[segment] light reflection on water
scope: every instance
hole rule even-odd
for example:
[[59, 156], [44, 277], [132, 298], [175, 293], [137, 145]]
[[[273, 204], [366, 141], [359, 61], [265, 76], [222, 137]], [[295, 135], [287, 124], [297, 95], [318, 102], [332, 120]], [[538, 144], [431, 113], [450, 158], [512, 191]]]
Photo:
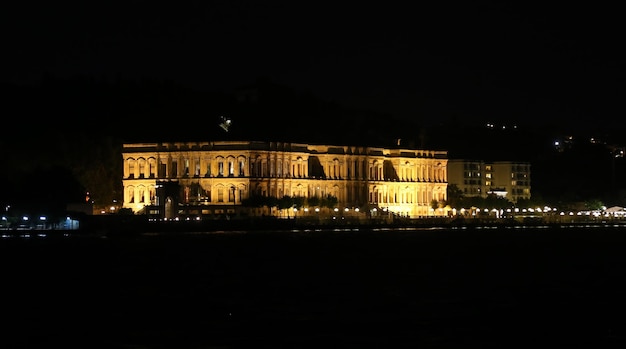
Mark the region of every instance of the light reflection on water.
[[[530, 225], [470, 225], [450, 226], [382, 227], [310, 227], [291, 229], [272, 229], [232, 230], [186, 231], [172, 231], [164, 232], [154, 231], [114, 234], [115, 237], [132, 236], [168, 236], [241, 235], [288, 234], [304, 235], [320, 233], [327, 234], [389, 233], [434, 232], [438, 231], [445, 232], [465, 231], [469, 233], [483, 231], [538, 231], [551, 230], [555, 231], [566, 230], [570, 231], [577, 230], [591, 230], [626, 231], [626, 225], [622, 224], [596, 223], [580, 223], [582, 224]], [[97, 233], [90, 234], [75, 230], [69, 231], [59, 230], [55, 231], [19, 230], [7, 230], [0, 233], [0, 240], [31, 239], [102, 238], [107, 238], [110, 234]]]
[[271, 235], [278, 236], [288, 235], [299, 236], [332, 235], [380, 235], [402, 233], [409, 237], [413, 232], [417, 236], [421, 233], [444, 232], [463, 232], [469, 234], [481, 232], [489, 232], [493, 234], [520, 231], [534, 232], [538, 231], [561, 232], [565, 231], [572, 232], [613, 232], [617, 233], [626, 232], [626, 224], [603, 222], [601, 223], [589, 223], [528, 225], [524, 224], [510, 225], [470, 225], [448, 226], [408, 226], [392, 227], [388, 226], [374, 227], [370, 226], [364, 227], [353, 226], [349, 227], [323, 227], [325, 226], [282, 229], [221, 230], [195, 231], [169, 231], [165, 232], [157, 231], [112, 233], [114, 234], [98, 233], [91, 234], [76, 230], [47, 230], [6, 230], [0, 232], [0, 240], [53, 240], [76, 239], [105, 239], [113, 237], [134, 237], [201, 236], [242, 236], [246, 235], [255, 236]]
[[230, 230], [208, 231], [182, 232], [153, 232], [141, 234], [147, 236], [152, 235], [156, 236], [161, 235], [221, 235], [228, 234], [232, 235], [251, 234], [263, 235], [264, 234], [288, 234], [335, 233], [339, 234], [343, 233], [352, 234], [377, 232], [376, 233], [412, 232], [455, 231], [495, 231], [526, 230], [530, 231], [539, 230], [601, 230], [605, 229], [614, 230], [624, 230], [626, 233], [626, 225], [620, 224], [565, 224], [563, 225], [489, 225], [467, 226], [455, 226], [451, 227], [447, 226], [417, 227], [369, 227], [361, 228], [357, 227], [343, 228], [329, 227], [309, 228], [278, 230]]

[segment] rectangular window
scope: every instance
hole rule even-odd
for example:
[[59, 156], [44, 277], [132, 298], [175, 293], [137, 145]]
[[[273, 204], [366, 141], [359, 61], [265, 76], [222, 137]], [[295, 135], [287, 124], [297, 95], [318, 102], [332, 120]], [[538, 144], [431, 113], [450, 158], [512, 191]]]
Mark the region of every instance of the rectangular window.
[[172, 161], [172, 172], [170, 176], [170, 178], [177, 178], [178, 176], [178, 168], [177, 163], [176, 161]]
[[219, 176], [223, 177], [224, 175], [224, 164], [221, 160], [218, 164], [218, 176]]
[[223, 193], [224, 189], [222, 188], [218, 188], [218, 196], [217, 201], [220, 202], [224, 202], [224, 191]]

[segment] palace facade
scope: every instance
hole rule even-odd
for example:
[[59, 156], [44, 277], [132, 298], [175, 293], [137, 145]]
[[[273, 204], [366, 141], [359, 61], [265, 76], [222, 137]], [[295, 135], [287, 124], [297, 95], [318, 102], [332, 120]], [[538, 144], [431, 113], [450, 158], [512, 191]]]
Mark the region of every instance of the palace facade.
[[285, 196], [310, 198], [332, 196], [337, 199], [337, 208], [346, 211], [354, 210], [366, 214], [373, 211], [384, 211], [407, 217], [443, 215], [443, 209], [433, 209], [433, 201], [444, 202], [447, 198], [447, 152], [443, 151], [286, 143], [245, 141], [221, 141], [217, 142], [188, 142], [123, 144], [123, 168], [124, 208], [130, 208], [135, 214], [153, 210], [165, 218], [174, 218], [181, 214], [214, 215], [243, 210], [242, 202], [254, 195], [281, 198]]

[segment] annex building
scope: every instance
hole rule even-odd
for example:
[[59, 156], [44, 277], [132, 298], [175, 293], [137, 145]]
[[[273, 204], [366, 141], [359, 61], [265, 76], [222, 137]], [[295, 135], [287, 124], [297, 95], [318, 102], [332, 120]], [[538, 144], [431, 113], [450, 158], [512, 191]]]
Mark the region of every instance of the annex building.
[[330, 196], [337, 197], [337, 209], [368, 214], [372, 212], [386, 212], [409, 217], [444, 215], [443, 209], [433, 209], [433, 201], [445, 203], [447, 186], [447, 152], [428, 150], [269, 142], [241, 141], [217, 141], [211, 142], [136, 143], [123, 145], [123, 180], [124, 196], [123, 207], [131, 209], [135, 213], [152, 213], [164, 218], [195, 215], [210, 216], [243, 212], [245, 199], [255, 195], [280, 198], [285, 196], [309, 198]]
[[457, 185], [462, 194], [467, 197], [475, 196], [484, 198], [492, 194], [505, 198], [514, 203], [521, 199], [531, 199], [531, 164], [527, 162], [497, 161], [468, 160], [462, 159], [449, 159], [448, 163], [449, 183]]

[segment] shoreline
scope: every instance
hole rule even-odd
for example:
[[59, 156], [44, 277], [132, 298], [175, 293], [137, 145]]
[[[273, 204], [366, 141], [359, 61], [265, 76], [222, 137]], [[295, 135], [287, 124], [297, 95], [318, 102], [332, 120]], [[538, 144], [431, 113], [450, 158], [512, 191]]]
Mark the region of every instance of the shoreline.
[[285, 219], [270, 217], [253, 217], [213, 220], [185, 221], [152, 221], [143, 216], [89, 216], [82, 220], [80, 226], [76, 229], [29, 229], [7, 230], [0, 231], [3, 238], [19, 236], [24, 237], [39, 236], [94, 236], [98, 237], [135, 236], [146, 234], [172, 234], [246, 231], [250, 232], [259, 231], [301, 231], [324, 230], [350, 230], [354, 231], [375, 229], [384, 230], [399, 229], [403, 230], [418, 229], [449, 229], [470, 230], [474, 229], [555, 228], [602, 228], [606, 227], [617, 228], [626, 228], [626, 219], [592, 219], [569, 219], [565, 220], [544, 219], [522, 220], [508, 219], [474, 218], [464, 219], [444, 217], [420, 218], [410, 219], [406, 218], [391, 220], [370, 219], [366, 220], [309, 219], [295, 218]]

